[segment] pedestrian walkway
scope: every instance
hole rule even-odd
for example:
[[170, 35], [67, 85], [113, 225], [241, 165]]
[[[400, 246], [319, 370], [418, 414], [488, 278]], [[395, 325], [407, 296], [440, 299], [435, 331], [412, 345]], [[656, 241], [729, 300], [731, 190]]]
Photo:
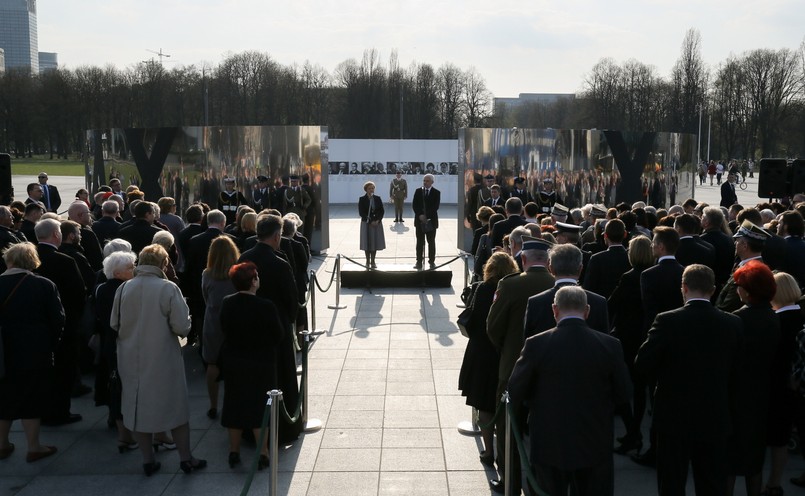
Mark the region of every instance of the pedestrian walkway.
[[[347, 307], [339, 310], [326, 308], [335, 303], [335, 287], [316, 296], [316, 327], [325, 331], [312, 346], [310, 356], [310, 417], [323, 421], [323, 430], [302, 435], [296, 443], [279, 451], [279, 494], [343, 496], [400, 494], [409, 495], [469, 495], [490, 494], [486, 480], [495, 476], [479, 462], [480, 438], [458, 434], [456, 424], [471, 417], [457, 388], [458, 374], [466, 342], [455, 325], [463, 282], [463, 262], [453, 261], [453, 288], [419, 290], [379, 288], [341, 291], [340, 302]], [[242, 449], [244, 464], [233, 470], [227, 465], [227, 431], [205, 416], [208, 406], [202, 365], [195, 349], [184, 349], [190, 397], [193, 454], [210, 462], [206, 469], [186, 476], [180, 470], [176, 452], [158, 452], [163, 470], [147, 479], [142, 473], [139, 451], [119, 455], [116, 448], [116, 433], [106, 427], [106, 407], [95, 407], [90, 397], [74, 400], [74, 412], [84, 415], [83, 422], [59, 428], [43, 428], [42, 442], [58, 446], [59, 454], [31, 465], [24, 463], [24, 439], [18, 422], [11, 437], [19, 451], [0, 464], [0, 496], [13, 495], [195, 495], [225, 496], [240, 494], [254, 449], [247, 444]], [[323, 288], [329, 280], [336, 253], [363, 260], [358, 244], [357, 206], [330, 206], [330, 247], [326, 257], [315, 257], [313, 267]], [[615, 455], [615, 492], [619, 495], [657, 494], [655, 471], [634, 464], [628, 458]], [[413, 265], [415, 240], [411, 215], [398, 230], [385, 220], [387, 249], [378, 253], [378, 260]], [[436, 235], [440, 263], [456, 257], [457, 213], [454, 205], [440, 209], [440, 227]], [[786, 481], [805, 468], [801, 457], [794, 455], [783, 480], [786, 492], [796, 494], [797, 489]], [[249, 494], [268, 494], [268, 469], [256, 475]], [[715, 205], [719, 201], [703, 194], [696, 198]], [[616, 435], [623, 435], [622, 423], [616, 419]], [[745, 494], [740, 481], [736, 495]]]

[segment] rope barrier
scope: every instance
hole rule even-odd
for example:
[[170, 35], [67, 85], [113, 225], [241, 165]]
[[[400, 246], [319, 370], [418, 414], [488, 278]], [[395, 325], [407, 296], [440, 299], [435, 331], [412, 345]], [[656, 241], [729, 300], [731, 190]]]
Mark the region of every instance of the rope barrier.
[[[429, 270], [435, 270], [448, 265], [461, 258], [461, 256], [457, 256], [453, 258], [442, 264], [437, 266]], [[342, 258], [354, 264], [368, 269], [368, 267], [363, 263], [358, 262], [346, 256], [342, 255]], [[397, 258], [408, 258], [415, 259], [415, 257], [394, 257]], [[384, 272], [384, 271], [376, 269], [371, 269], [377, 272]]]
[[496, 423], [504, 409], [504, 402], [498, 402], [498, 406], [494, 415], [488, 424], [483, 424], [479, 422], [477, 424], [479, 428], [485, 430], [494, 427]]
[[[269, 422], [272, 402], [272, 398], [269, 394], [261, 423], [258, 443], [256, 452], [243, 488], [240, 494], [242, 496], [246, 496], [249, 491], [258, 466], [260, 453], [260, 448], [266, 441], [266, 430]], [[271, 461], [271, 463], [276, 463], [275, 461]]]
[[[529, 483], [538, 496], [551, 496], [541, 489], [537, 482], [527, 455], [516, 417], [510, 402], [506, 402], [506, 407], [509, 425], [511, 426], [512, 434], [520, 456], [521, 464], [521, 468], [525, 473]], [[511, 448], [507, 444], [507, 450]], [[508, 458], [505, 464], [509, 464]]]
[[331, 274], [331, 278], [328, 284], [326, 289], [324, 289], [319, 285], [318, 278], [314, 278], [315, 284], [316, 286], [321, 292], [326, 293], [331, 287], [335, 278], [337, 271], [338, 270], [333, 270]]

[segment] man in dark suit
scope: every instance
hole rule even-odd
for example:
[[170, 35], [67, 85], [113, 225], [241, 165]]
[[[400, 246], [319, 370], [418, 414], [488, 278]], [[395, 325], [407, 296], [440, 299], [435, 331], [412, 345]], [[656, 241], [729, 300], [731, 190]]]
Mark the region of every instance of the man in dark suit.
[[[428, 250], [428, 262], [431, 269], [435, 268], [435, 258], [436, 254], [435, 237], [438, 226], [438, 210], [440, 206], [440, 191], [433, 186], [434, 180], [434, 176], [430, 174], [426, 174], [423, 178], [423, 187], [419, 188], [415, 191], [412, 203], [415, 219], [414, 223], [416, 234], [416, 253], [417, 261], [415, 267], [418, 270], [422, 269], [425, 255], [425, 243], [427, 240]], [[432, 228], [429, 232], [425, 232], [423, 228], [429, 223]]]
[[685, 268], [682, 280], [682, 292], [685, 303], [683, 307], [656, 315], [647, 339], [638, 352], [635, 363], [635, 369], [646, 377], [656, 377], [657, 385], [654, 405], [653, 428], [657, 437], [657, 479], [660, 496], [685, 494], [688, 466], [692, 465], [695, 494], [726, 494], [726, 441], [731, 431], [732, 399], [737, 372], [739, 342], [742, 326], [741, 318], [715, 309], [709, 301], [714, 289], [714, 273], [710, 268], [696, 264]]
[[607, 246], [607, 250], [592, 255], [585, 271], [585, 278], [582, 286], [587, 290], [607, 298], [611, 295], [623, 274], [631, 268], [623, 241], [626, 235], [625, 225], [618, 219], [613, 219], [607, 222], [604, 232], [604, 240]]
[[613, 439], [613, 419], [615, 408], [627, 404], [631, 400], [632, 390], [620, 343], [616, 338], [587, 327], [585, 320], [590, 311], [587, 301], [587, 292], [576, 286], [566, 286], [556, 292], [551, 311], [558, 325], [526, 340], [521, 356], [516, 363], [508, 384], [510, 399], [515, 406], [525, 402], [529, 407], [529, 430], [531, 441], [531, 461], [539, 486], [550, 495], [565, 495], [572, 486], [576, 495], [610, 495], [614, 494]]
[[145, 201], [141, 201], [135, 204], [133, 213], [134, 218], [131, 224], [121, 228], [119, 232], [119, 237], [129, 242], [132, 246], [132, 252], [138, 255], [141, 250], [152, 243], [154, 235], [161, 229], [153, 224], [156, 214], [154, 207], [150, 202]]
[[177, 267], [177, 271], [181, 274], [185, 274], [186, 262], [190, 250], [189, 245], [191, 238], [205, 231], [202, 222], [204, 215], [203, 206], [196, 204], [190, 206], [185, 212], [185, 217], [187, 221], [186, 227], [179, 234], [176, 239], [176, 245], [179, 251], [183, 255], [181, 259], [182, 263]]
[[797, 281], [801, 289], [805, 286], [805, 240], [802, 239], [805, 234], [805, 221], [797, 210], [783, 212], [778, 225], [778, 235], [784, 238], [787, 247], [785, 260], [782, 270], [787, 273], [791, 274]]
[[101, 207], [102, 216], [92, 224], [91, 228], [102, 245], [105, 246], [107, 242], [118, 237], [121, 226], [117, 219], [119, 211], [119, 205], [117, 201], [113, 200], [105, 200]]
[[[42, 202], [43, 193], [41, 185], [38, 183], [29, 183], [26, 189], [28, 196], [24, 203], [27, 205], [33, 203]], [[44, 203], [41, 204], [44, 206]]]
[[482, 175], [477, 172], [473, 174], [473, 186], [466, 192], [465, 209], [465, 219], [470, 225], [472, 230], [475, 231], [483, 226], [476, 216], [479, 208], [483, 206], [483, 202], [480, 198], [480, 191], [484, 188]]
[[[498, 377], [498, 387], [496, 393], [497, 398], [504, 392], [512, 370], [523, 346], [523, 320], [529, 297], [551, 288], [554, 283], [554, 278], [547, 269], [549, 243], [536, 238], [524, 237], [523, 248], [520, 254], [524, 271], [506, 277], [499, 282], [495, 298], [487, 317], [486, 329], [490, 340], [500, 354]], [[497, 464], [501, 478], [505, 472], [505, 436], [499, 435], [496, 439], [498, 457]], [[519, 462], [515, 461], [512, 466], [513, 484], [516, 493], [519, 488]], [[505, 432], [506, 416], [502, 415], [496, 421], [498, 432]], [[494, 489], [503, 489], [504, 483], [502, 478], [497, 481], [490, 481]]]
[[[674, 228], [666, 226], [659, 226], [654, 229], [652, 248], [657, 261], [656, 265], [643, 271], [640, 278], [641, 297], [644, 317], [643, 328], [645, 333], [649, 329], [657, 314], [678, 308], [683, 305], [682, 294], [680, 289], [684, 267], [676, 260], [675, 255], [679, 245], [679, 234]], [[647, 450], [641, 454], [632, 455], [631, 459], [637, 463], [646, 466], [654, 466], [656, 462], [655, 432], [652, 430], [649, 438], [650, 444]], [[653, 393], [653, 383], [644, 383], [636, 381], [636, 387], [644, 387], [649, 389], [649, 398]]]
[[720, 206], [727, 208], [738, 202], [737, 195], [735, 189], [735, 184], [737, 177], [735, 174], [731, 173], [728, 176], [728, 181], [721, 184], [721, 188], [720, 193], [721, 195]]
[[502, 196], [501, 188], [498, 184], [493, 184], [490, 188], [490, 197], [484, 201], [483, 205], [491, 207], [500, 206], [504, 205], [505, 200]]
[[24, 235], [27, 240], [36, 244], [38, 243], [35, 232], [35, 226], [45, 212], [43, 204], [40, 202], [34, 202], [26, 204], [23, 220], [19, 231]]
[[694, 214], [683, 214], [676, 217], [674, 221], [674, 228], [679, 235], [679, 244], [675, 256], [677, 261], [683, 266], [687, 266], [695, 263], [713, 267], [716, 261], [714, 247], [710, 244], [700, 239], [698, 235], [700, 228], [700, 221]]
[[505, 235], [509, 234], [517, 227], [525, 225], [526, 221], [521, 217], [523, 205], [519, 198], [509, 198], [505, 203], [505, 207], [507, 215], [507, 219], [497, 222], [492, 229], [491, 243], [493, 247], [502, 247]]
[[511, 192], [511, 197], [515, 197], [521, 200], [522, 205], [529, 203], [532, 199], [531, 195], [527, 189], [525, 189], [525, 179], [521, 177], [516, 177], [514, 180], [514, 187]]
[[42, 418], [43, 425], [64, 425], [82, 420], [81, 415], [71, 413], [71, 395], [77, 375], [78, 353], [79, 347], [77, 331], [86, 300], [86, 288], [80, 271], [72, 258], [58, 251], [62, 238], [59, 222], [54, 219], [45, 219], [38, 222], [35, 231], [38, 241], [37, 250], [41, 264], [36, 273], [52, 281], [57, 287], [65, 313], [65, 325], [62, 337], [54, 353], [53, 386], [49, 407]]
[[[93, 222], [89, 207], [82, 201], [77, 201], [70, 204], [68, 208], [68, 219], [80, 225], [80, 245], [84, 255], [89, 262], [93, 270], [97, 272], [102, 269], [103, 255], [100, 243], [95, 233], [91, 228]], [[89, 287], [90, 290], [94, 286], [94, 282]]]
[[709, 243], [714, 247], [715, 253], [715, 263], [713, 267], [716, 283], [716, 292], [720, 291], [721, 287], [725, 284], [731, 273], [735, 258], [735, 248], [732, 236], [721, 229], [724, 224], [724, 215], [720, 208], [712, 206], [704, 208], [701, 220], [701, 224], [703, 231], [700, 239]]
[[62, 201], [57, 187], [48, 184], [48, 176], [46, 172], [41, 172], [38, 177], [39, 184], [42, 190], [42, 196], [41, 200], [49, 212], [56, 212], [60, 206]]
[[[582, 269], [582, 251], [577, 247], [571, 244], [555, 245], [549, 252], [549, 268], [555, 279], [554, 287], [529, 298], [524, 321], [524, 339], [555, 327], [552, 305], [556, 293], [561, 287], [578, 285], [578, 279]], [[587, 302], [590, 306], [590, 312], [586, 323], [592, 328], [603, 333], [609, 333], [608, 309], [606, 299], [594, 293], [587, 291]]]

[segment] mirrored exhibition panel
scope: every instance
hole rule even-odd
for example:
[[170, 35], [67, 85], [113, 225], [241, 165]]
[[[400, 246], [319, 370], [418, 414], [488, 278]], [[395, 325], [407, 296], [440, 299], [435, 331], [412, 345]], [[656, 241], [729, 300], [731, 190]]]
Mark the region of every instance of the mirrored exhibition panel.
[[546, 185], [545, 179], [550, 177], [561, 203], [571, 208], [580, 207], [589, 203], [613, 206], [621, 202], [643, 201], [658, 208], [667, 207], [693, 196], [697, 148], [696, 135], [676, 133], [587, 130], [472, 128], [459, 130], [459, 170], [463, 177], [459, 184], [459, 196], [465, 199], [458, 202], [459, 217], [458, 249], [469, 250], [472, 242], [471, 219], [475, 213], [470, 212], [483, 198], [475, 198], [478, 188], [471, 190], [476, 180], [491, 174], [506, 193], [512, 189], [515, 177], [523, 177], [530, 197], [535, 198]]
[[177, 201], [177, 213], [182, 213], [194, 202], [203, 202], [216, 209], [219, 195], [225, 189], [223, 177], [235, 177], [235, 188], [253, 205], [258, 186], [257, 176], [267, 176], [280, 204], [283, 185], [289, 185], [288, 177], [295, 174], [308, 183], [313, 202], [304, 213], [304, 225], [298, 230], [310, 235], [311, 249], [317, 253], [327, 249], [329, 244], [328, 223], [321, 220], [328, 218], [328, 188], [326, 180], [322, 181], [322, 171], [328, 171], [327, 153], [328, 139], [326, 126], [227, 126], [223, 127], [199, 127], [108, 129], [87, 131], [87, 181], [93, 191], [114, 177], [120, 178], [123, 189], [134, 183], [146, 194], [146, 199], [156, 202], [161, 196], [171, 196]]

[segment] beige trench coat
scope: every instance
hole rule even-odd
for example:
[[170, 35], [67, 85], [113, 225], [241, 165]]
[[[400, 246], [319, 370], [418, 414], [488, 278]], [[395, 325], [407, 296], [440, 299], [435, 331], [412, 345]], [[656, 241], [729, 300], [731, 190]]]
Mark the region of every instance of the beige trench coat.
[[132, 431], [150, 433], [166, 431], [187, 423], [189, 416], [188, 396], [184, 364], [178, 337], [188, 335], [191, 326], [188, 308], [178, 287], [167, 279], [159, 268], [151, 266], [139, 266], [135, 278], [123, 284], [116, 293], [109, 325], [118, 332], [117, 348], [119, 373], [122, 384], [122, 410], [124, 425]]

